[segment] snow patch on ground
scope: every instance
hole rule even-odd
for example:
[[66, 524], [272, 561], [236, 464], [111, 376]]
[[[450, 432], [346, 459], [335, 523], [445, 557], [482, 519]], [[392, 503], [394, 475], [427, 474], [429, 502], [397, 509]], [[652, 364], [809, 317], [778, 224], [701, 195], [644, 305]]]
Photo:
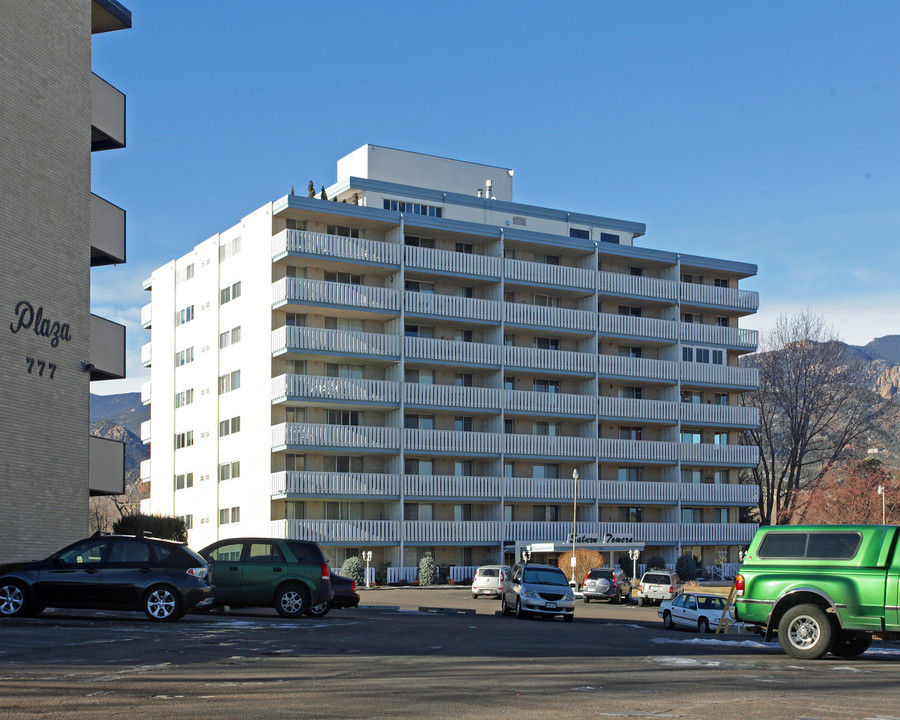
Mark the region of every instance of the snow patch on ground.
[[723, 640], [708, 638], [694, 638], [679, 640], [669, 638], [655, 637], [650, 640], [658, 644], [675, 644], [696, 645], [726, 647], [733, 647], [754, 648], [769, 649], [776, 646], [753, 640], [746, 640], [742, 641], [732, 640]]

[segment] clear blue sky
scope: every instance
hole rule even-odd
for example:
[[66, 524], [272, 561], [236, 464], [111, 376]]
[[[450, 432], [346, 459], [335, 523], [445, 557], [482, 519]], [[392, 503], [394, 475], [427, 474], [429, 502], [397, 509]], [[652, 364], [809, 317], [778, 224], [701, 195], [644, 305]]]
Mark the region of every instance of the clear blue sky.
[[311, 178], [317, 187], [334, 182], [336, 159], [366, 143], [514, 168], [514, 198], [521, 202], [644, 222], [648, 230], [638, 245], [756, 263], [760, 274], [745, 285], [761, 293], [761, 312], [742, 323], [765, 332], [779, 314], [811, 308], [853, 345], [900, 331], [900, 292], [896, 278], [900, 256], [900, 51], [898, 2], [489, 2], [321, 2], [277, 0], [122, 0], [133, 13], [133, 29], [93, 37], [93, 70], [127, 94], [128, 148], [93, 155], [93, 190], [128, 211], [128, 264], [93, 270], [93, 311], [128, 325], [128, 380], [93, 385], [94, 393], [135, 391], [150, 375], [139, 363], [140, 346], [151, 337], [139, 324], [140, 307], [150, 301], [140, 283], [151, 271], [295, 186], [302, 194]]

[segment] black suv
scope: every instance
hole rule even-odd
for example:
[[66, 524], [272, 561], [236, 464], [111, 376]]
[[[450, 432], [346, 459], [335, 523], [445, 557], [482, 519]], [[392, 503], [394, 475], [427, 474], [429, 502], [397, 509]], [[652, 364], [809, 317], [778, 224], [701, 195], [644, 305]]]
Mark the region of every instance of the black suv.
[[182, 543], [153, 538], [115, 535], [95, 535], [65, 547], [44, 560], [0, 565], [0, 617], [16, 617], [36, 615], [48, 607], [144, 611], [152, 621], [177, 620], [189, 610], [210, 606], [213, 601], [213, 588], [207, 580], [208, 564]]
[[273, 606], [282, 617], [297, 618], [306, 613], [309, 609], [331, 601], [333, 594], [329, 577], [331, 572], [317, 543], [306, 541], [249, 537], [220, 540], [199, 551], [200, 555], [209, 562], [216, 587], [215, 605], [220, 606]]

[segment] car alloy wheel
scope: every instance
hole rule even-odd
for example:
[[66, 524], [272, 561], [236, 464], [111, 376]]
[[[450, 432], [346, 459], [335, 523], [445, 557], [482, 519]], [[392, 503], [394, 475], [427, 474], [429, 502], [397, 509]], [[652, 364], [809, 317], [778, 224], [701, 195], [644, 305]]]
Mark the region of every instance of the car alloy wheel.
[[279, 615], [288, 618], [295, 618], [299, 617], [305, 613], [309, 602], [305, 595], [303, 590], [295, 586], [289, 586], [280, 590], [276, 597], [275, 608]]
[[526, 614], [521, 605], [521, 600], [517, 597], [515, 608], [515, 617], [519, 619], [524, 618]]
[[665, 610], [663, 617], [663, 623], [665, 628], [670, 630], [674, 629], [675, 625], [670, 612]]
[[307, 611], [307, 614], [312, 617], [323, 617], [328, 614], [330, 609], [330, 605], [328, 601], [314, 605], [310, 605]]
[[18, 582], [9, 581], [0, 588], [0, 615], [12, 617], [23, 615], [26, 603], [26, 596], [24, 588]]
[[163, 586], [156, 586], [149, 589], [144, 598], [144, 608], [145, 613], [151, 620], [160, 621], [166, 621], [176, 619], [181, 616], [180, 607], [180, 602], [178, 598], [169, 587]]

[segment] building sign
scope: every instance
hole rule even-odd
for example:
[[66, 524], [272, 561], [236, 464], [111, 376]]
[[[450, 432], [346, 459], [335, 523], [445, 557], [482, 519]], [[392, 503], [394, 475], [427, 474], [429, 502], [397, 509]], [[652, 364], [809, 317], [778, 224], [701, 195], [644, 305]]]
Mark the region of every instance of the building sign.
[[[566, 542], [570, 544], [573, 543], [587, 545], [595, 545], [600, 543], [599, 536], [581, 535], [575, 535], [573, 539], [573, 533], [569, 533]], [[633, 537], [615, 537], [610, 533], [603, 535], [602, 543], [625, 543], [629, 544], [634, 542]]]
[[34, 334], [42, 337], [49, 338], [51, 347], [56, 348], [61, 340], [68, 342], [71, 340], [70, 325], [44, 317], [44, 312], [42, 306], [38, 306], [37, 311], [28, 301], [20, 300], [16, 305], [14, 311], [15, 318], [9, 327], [12, 333], [16, 334], [22, 330], [33, 330]]

